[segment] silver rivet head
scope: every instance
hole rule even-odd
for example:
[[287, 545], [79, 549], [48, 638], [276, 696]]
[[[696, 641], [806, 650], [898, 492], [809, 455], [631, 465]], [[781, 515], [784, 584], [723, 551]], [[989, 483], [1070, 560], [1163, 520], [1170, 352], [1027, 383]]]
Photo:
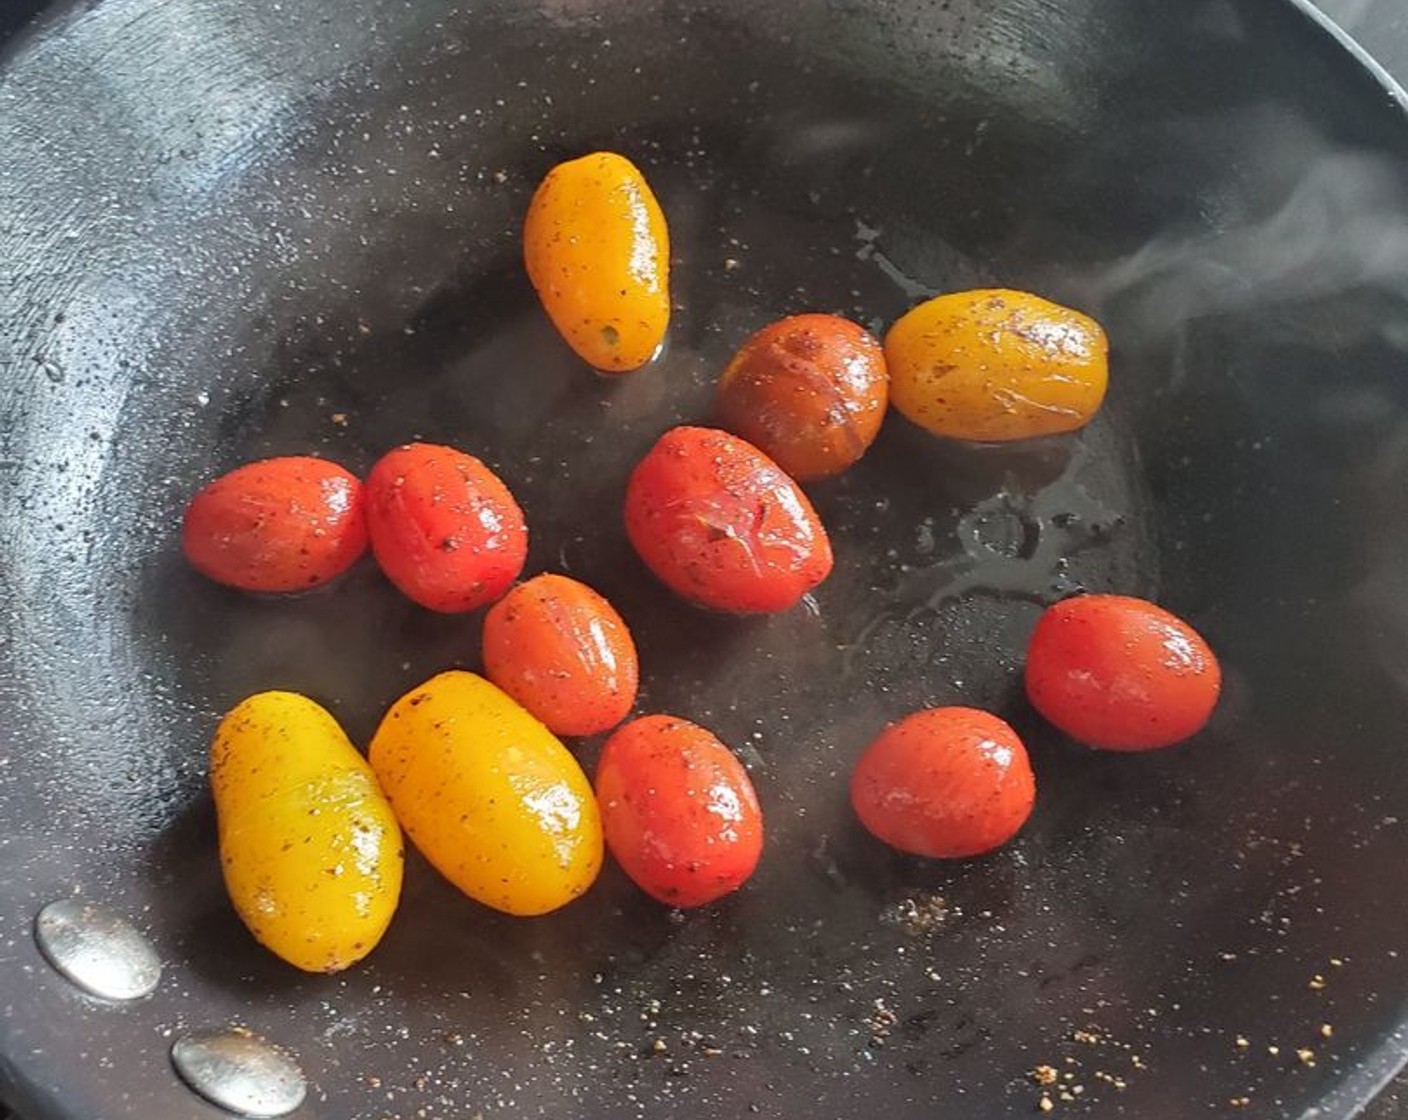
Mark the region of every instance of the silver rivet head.
[[111, 1001], [127, 1001], [147, 996], [156, 988], [162, 973], [161, 962], [147, 940], [130, 924], [105, 908], [76, 899], [64, 899], [50, 903], [39, 912], [35, 924], [35, 938], [41, 952], [57, 971], [88, 994]]
[[302, 1072], [293, 1059], [267, 1041], [241, 1028], [227, 1028], [196, 1033], [181, 1038], [172, 1047], [171, 1055], [174, 1067], [188, 1085], [206, 1099], [230, 1111], [251, 1117], [268, 1118], [283, 1116], [297, 1108], [304, 1101], [306, 1086]]

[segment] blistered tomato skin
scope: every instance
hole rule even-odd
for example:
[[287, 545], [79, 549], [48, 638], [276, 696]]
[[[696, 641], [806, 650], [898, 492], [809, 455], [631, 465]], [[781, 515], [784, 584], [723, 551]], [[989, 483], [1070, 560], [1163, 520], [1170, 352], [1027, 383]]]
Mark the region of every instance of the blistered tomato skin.
[[1026, 693], [1037, 711], [1066, 734], [1090, 746], [1114, 751], [1141, 751], [1171, 746], [1193, 736], [1207, 724], [1222, 690], [1220, 665], [1204, 639], [1183, 620], [1149, 601], [1120, 595], [1090, 594], [1068, 599], [1049, 607], [1039, 619], [1028, 648], [1025, 676]]
[[259, 942], [290, 964], [310, 972], [336, 972], [370, 954], [388, 927], [399, 899], [404, 870], [401, 831], [370, 768], [329, 713], [313, 701], [298, 694], [274, 691], [250, 696], [225, 715], [215, 735], [210, 756], [210, 778], [217, 816], [221, 862], [228, 893], [241, 918]]
[[931, 858], [968, 858], [989, 852], [1008, 842], [1027, 821], [1035, 801], [1035, 781], [1024, 745], [1011, 727], [991, 713], [964, 707], [945, 707], [919, 711], [890, 726], [865, 749], [852, 774], [851, 797], [854, 809], [866, 829], [886, 843], [902, 851]]
[[407, 834], [430, 863], [469, 897], [508, 914], [531, 916], [556, 910], [584, 893], [596, 879], [604, 856], [601, 823], [591, 786], [576, 760], [545, 726], [492, 683], [472, 673], [449, 670], [408, 692], [391, 707], [373, 737], [368, 757]]
[[539, 186], [530, 204], [524, 227], [525, 262], [530, 279], [555, 327], [576, 353], [597, 370], [612, 374], [637, 369], [650, 360], [661, 347], [669, 321], [669, 240], [665, 218], [644, 176], [629, 160], [612, 152], [596, 152], [554, 167]]
[[183, 550], [190, 564], [213, 581], [243, 590], [270, 593], [301, 591], [326, 583], [351, 567], [366, 550], [367, 538], [362, 486], [357, 478], [338, 465], [314, 457], [294, 456], [255, 461], [231, 471], [206, 485], [193, 498], [186, 511], [182, 531]]
[[934, 434], [969, 441], [1006, 442], [1075, 431], [1091, 420], [1104, 399], [1108, 380], [1107, 339], [1101, 326], [1086, 315], [1022, 291], [987, 289], [942, 295], [915, 307], [891, 327], [883, 343], [890, 375], [890, 399], [900, 414]]
[[527, 555], [527, 530], [522, 511], [501, 479], [476, 458], [451, 447], [413, 442], [391, 451], [375, 464], [366, 483], [368, 528], [374, 557], [391, 582], [412, 600], [432, 610], [449, 613], [470, 611], [499, 598], [520, 574]]
[[717, 610], [742, 613], [782, 611], [794, 605], [828, 575], [834, 562], [827, 534], [806, 496], [780, 467], [754, 446], [723, 430], [679, 426], [666, 432], [635, 468], [628, 483], [625, 510], [626, 533], [639, 555], [661, 581], [687, 600]]
[[618, 729], [606, 743], [598, 765], [595, 784], [609, 850], [628, 876], [649, 895], [667, 905], [684, 908], [705, 905], [738, 889], [751, 876], [760, 859], [763, 841], [762, 815], [752, 783], [740, 762], [724, 744], [702, 727], [672, 716], [655, 715], [640, 718]]
[[557, 735], [587, 736], [610, 730], [624, 719], [634, 704], [639, 679], [636, 648], [624, 620], [604, 597], [583, 583], [561, 575], [544, 573], [514, 587], [485, 616], [482, 643], [485, 674]]
[[882, 345], [863, 328], [844, 318], [823, 314], [804, 314], [783, 319], [761, 329], [746, 341], [722, 374], [716, 395], [721, 425], [757, 446], [796, 480], [807, 481], [833, 476], [857, 462], [878, 435], [888, 402], [888, 379]]

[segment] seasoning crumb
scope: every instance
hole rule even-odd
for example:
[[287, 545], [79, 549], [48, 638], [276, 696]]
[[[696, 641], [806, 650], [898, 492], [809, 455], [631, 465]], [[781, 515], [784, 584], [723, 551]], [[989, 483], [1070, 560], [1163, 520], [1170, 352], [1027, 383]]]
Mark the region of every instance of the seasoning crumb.
[[1089, 1044], [1098, 1044], [1102, 1041], [1100, 1036], [1096, 1032], [1078, 1029], [1073, 1032], [1072, 1037], [1074, 1041]]
[[898, 926], [905, 932], [916, 937], [926, 934], [943, 925], [950, 915], [950, 908], [945, 898], [937, 894], [921, 894], [901, 899], [881, 912], [881, 921]]
[[651, 1047], [652, 1052], [657, 1053], [662, 1053], [666, 1051], [667, 1045], [663, 1039], [657, 1038], [652, 1042]]
[[1096, 1070], [1093, 1075], [1096, 1079], [1104, 1082], [1119, 1090], [1123, 1090], [1128, 1086], [1123, 1078], [1104, 1071]]
[[1058, 1079], [1058, 1071], [1053, 1067], [1047, 1064], [1041, 1064], [1032, 1070], [1030, 1076], [1038, 1085], [1047, 1086], [1054, 1084]]
[[1238, 959], [1238, 955], [1233, 952], [1225, 952], [1218, 953], [1220, 961], [1232, 963]]
[[1322, 1038], [1328, 1039], [1332, 1037], [1334, 1032], [1332, 1025], [1328, 1023], [1323, 1023], [1319, 1029], [1319, 1033]]
[[1234, 1108], [1244, 1108], [1249, 1106], [1251, 1102], [1250, 1098], [1245, 1096], [1234, 1097], [1229, 1099], [1229, 1105]]
[[1048, 1096], [1044, 1095], [1038, 1100], [1037, 1108], [1044, 1113], [1050, 1113], [1055, 1107], [1053, 1100]]
[[726, 271], [732, 271], [741, 267], [741, 262], [737, 259], [732, 257], [724, 259], [723, 266]]
[[1132, 1054], [1130, 1058], [1132, 1066], [1137, 1069], [1142, 1070], [1146, 1068], [1144, 1064], [1143, 1059], [1139, 1054]]
[[1250, 1041], [1245, 1037], [1240, 1035], [1236, 1037], [1235, 1042], [1236, 1048], [1244, 1050], [1250, 1047]]
[[1328, 983], [1322, 975], [1316, 974], [1311, 979], [1308, 986], [1312, 990], [1323, 990]]
[[1268, 1054], [1272, 1056], [1277, 1056], [1280, 1052], [1279, 1046], [1275, 1045], [1268, 1045], [1267, 1050]]
[[508, 173], [504, 170], [500, 169], [493, 172], [491, 177], [494, 184], [502, 185], [508, 181]]
[[1297, 1059], [1304, 1065], [1308, 1067], [1312, 1068], [1316, 1065], [1314, 1051], [1309, 1048], [1299, 1048], [1296, 1052]]
[[331, 413], [330, 419], [333, 424], [342, 427], [346, 427], [348, 423], [348, 414], [344, 412]]
[[1329, 964], [1333, 967], [1337, 968], [1343, 966], [1344, 962], [1341, 958], [1329, 958]]

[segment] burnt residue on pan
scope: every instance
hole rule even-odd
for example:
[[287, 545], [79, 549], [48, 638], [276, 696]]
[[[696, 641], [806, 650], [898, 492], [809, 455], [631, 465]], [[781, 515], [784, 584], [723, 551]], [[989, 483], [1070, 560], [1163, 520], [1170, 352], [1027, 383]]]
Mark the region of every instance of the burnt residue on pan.
[[[69, 8], [11, 47], [0, 88], [0, 256], [19, 281], [0, 291], [0, 1011], [3, 1090], [35, 1116], [190, 1116], [166, 1054], [174, 1036], [235, 1022], [292, 1051], [309, 1080], [308, 1117], [1007, 1116], [1042, 1107], [1111, 1116], [1348, 1114], [1401, 1055], [1404, 826], [1402, 460], [1408, 421], [1405, 121], [1393, 98], [1293, 7], [1250, 0], [824, 4], [290, 2], [256, 9], [230, 0], [117, 0]], [[257, 455], [318, 452], [358, 470], [411, 437], [454, 443], [485, 459], [516, 490], [533, 528], [529, 571], [562, 570], [599, 586], [636, 628], [645, 707], [701, 721], [744, 755], [768, 814], [770, 841], [753, 884], [714, 908], [681, 916], [652, 905], [613, 870], [571, 909], [528, 922], [490, 913], [459, 896], [415, 858], [393, 930], [365, 966], [335, 978], [296, 976], [248, 939], [220, 888], [204, 757], [217, 714], [256, 688], [298, 688], [331, 707], [362, 743], [391, 699], [441, 667], [476, 664], [477, 622], [415, 609], [366, 563], [326, 590], [290, 601], [247, 597], [205, 583], [181, 563], [175, 530], [184, 501], [209, 477]], [[837, 569], [809, 606], [768, 620], [715, 617], [681, 606], [647, 577], [616, 527], [626, 471], [668, 424], [707, 417], [715, 374], [749, 332], [785, 312], [834, 310], [879, 330], [925, 293], [993, 283], [1031, 288], [1102, 318], [1115, 343], [1107, 410], [1080, 437], [1001, 449], [950, 446], [892, 419], [859, 468], [809, 489], [836, 543]], [[519, 224], [534, 183], [554, 161], [601, 145], [627, 152], [648, 175], [671, 219], [677, 306], [665, 354], [643, 373], [607, 382], [581, 369], [538, 311], [519, 260]], [[1228, 671], [1223, 709], [1198, 743], [1144, 758], [1095, 756], [1041, 728], [1020, 698], [1020, 651], [1042, 604], [1084, 587], [1156, 594], [1210, 637]], [[962, 700], [998, 708], [1028, 737], [1041, 790], [1037, 815], [1015, 845], [980, 862], [932, 865], [883, 851], [850, 822], [844, 777], [869, 736], [916, 705]], [[156, 994], [121, 1013], [80, 1005], [40, 963], [27, 924], [41, 905], [74, 890], [141, 921], [168, 965]]]

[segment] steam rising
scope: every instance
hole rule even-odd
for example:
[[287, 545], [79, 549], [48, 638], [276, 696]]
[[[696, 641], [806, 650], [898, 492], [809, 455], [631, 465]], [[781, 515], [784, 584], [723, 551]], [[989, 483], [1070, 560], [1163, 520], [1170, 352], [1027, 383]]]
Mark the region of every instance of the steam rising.
[[1152, 337], [1179, 330], [1192, 319], [1265, 307], [1299, 304], [1370, 285], [1408, 294], [1408, 223], [1404, 219], [1404, 180], [1400, 169], [1382, 157], [1341, 150], [1316, 160], [1278, 208], [1264, 219], [1191, 237], [1184, 231], [1161, 235], [1092, 280], [1088, 295], [1098, 312], [1118, 305], [1129, 326]]

